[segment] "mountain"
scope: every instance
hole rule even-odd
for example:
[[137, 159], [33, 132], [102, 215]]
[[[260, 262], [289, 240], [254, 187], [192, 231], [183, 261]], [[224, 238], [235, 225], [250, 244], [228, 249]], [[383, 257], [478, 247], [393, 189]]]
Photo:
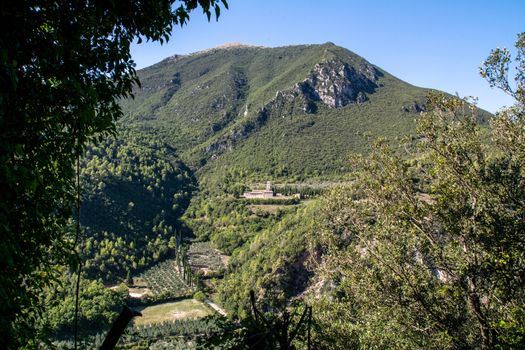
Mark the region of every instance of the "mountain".
[[251, 173], [277, 177], [292, 175], [309, 176], [338, 174], [345, 171], [345, 158], [349, 152], [365, 152], [371, 137], [382, 136], [392, 140], [413, 130], [414, 120], [425, 107], [427, 90], [406, 83], [348, 50], [329, 43], [319, 45], [305, 45], [270, 48], [233, 44], [182, 56], [176, 55], [137, 72], [142, 85], [134, 91], [135, 99], [122, 102], [125, 115], [121, 124], [155, 136], [175, 148], [183, 160], [200, 174], [235, 168]]
[[[258, 305], [265, 310], [275, 310], [312, 292], [325, 293], [325, 281], [314, 266], [321, 261], [323, 252], [318, 246], [319, 237], [332, 237], [344, 215], [330, 216], [354, 200], [354, 195], [343, 188], [351, 174], [346, 157], [351, 153], [367, 153], [373, 138], [383, 137], [395, 146], [402, 137], [414, 131], [415, 120], [426, 107], [428, 90], [410, 85], [344, 48], [327, 43], [320, 45], [306, 45], [270, 48], [231, 44], [184, 56], [173, 56], [137, 72], [142, 85], [134, 90], [135, 99], [120, 101], [125, 115], [119, 122], [119, 137], [88, 149], [83, 164], [83, 191], [81, 221], [83, 228], [86, 277], [99, 279], [98, 284], [135, 283], [134, 277], [152, 267], [164, 272], [164, 267], [153, 266], [175, 255], [184, 260], [188, 251], [189, 275], [199, 277], [199, 288], [228, 311], [229, 316], [242, 318], [250, 313], [249, 292], [254, 289]], [[289, 203], [274, 197], [268, 202], [238, 198], [249, 187], [271, 180], [282, 195], [300, 195]], [[480, 121], [484, 122], [490, 115], [480, 110]], [[168, 294], [158, 296], [157, 301], [166, 300]], [[98, 294], [94, 293], [91, 303], [97, 303]], [[339, 185], [335, 191], [326, 190]]]
[[425, 107], [428, 90], [410, 85], [346, 49], [327, 43], [320, 45], [305, 45], [269, 48], [237, 44], [230, 44], [184, 56], [175, 55], [137, 72], [142, 85], [134, 91], [135, 99], [122, 101], [125, 116], [120, 121], [121, 127], [172, 149], [197, 177], [199, 184], [182, 219], [198, 241], [209, 241], [224, 253], [231, 256], [225, 276], [211, 288], [217, 292], [219, 302], [233, 314], [243, 315], [248, 308], [248, 290], [256, 288], [260, 299], [284, 302], [302, 293], [312, 277], [306, 265], [308, 258], [306, 238], [318, 220], [319, 206], [316, 198], [299, 205], [255, 206], [234, 198], [252, 183], [270, 180], [299, 184], [307, 179], [315, 182], [319, 189], [319, 180], [336, 183], [349, 173], [347, 159], [349, 152], [366, 153], [373, 138], [383, 137], [395, 144], [398, 139], [414, 130], [414, 121]]

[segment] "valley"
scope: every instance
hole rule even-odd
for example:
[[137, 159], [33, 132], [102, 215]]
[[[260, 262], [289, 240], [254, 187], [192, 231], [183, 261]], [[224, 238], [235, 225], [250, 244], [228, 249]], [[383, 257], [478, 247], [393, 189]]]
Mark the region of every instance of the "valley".
[[[232, 45], [184, 56], [174, 56], [138, 72], [142, 86], [135, 92], [135, 99], [121, 102], [125, 116], [120, 122], [121, 128], [151, 137], [172, 147], [198, 180], [198, 186], [182, 218], [184, 236], [190, 247], [190, 265], [200, 279], [201, 288], [234, 317], [248, 315], [248, 292], [253, 289], [260, 292], [260, 300], [268, 292], [278, 296], [274, 302], [281, 303], [303, 293], [311, 276], [307, 266], [308, 258], [306, 239], [310, 219], [313, 225], [318, 196], [353, 179], [347, 158], [350, 153], [368, 153], [371, 140], [383, 136], [396, 146], [403, 136], [413, 131], [418, 113], [425, 109], [426, 90], [405, 83], [348, 50], [327, 43], [322, 45], [306, 45], [271, 48]], [[220, 255], [228, 258], [228, 264], [217, 268], [218, 258], [206, 253], [199, 254], [200, 263], [191, 257], [191, 250], [202, 244], [213, 245]], [[284, 201], [278, 197], [264, 198], [244, 198], [249, 191], [266, 188], [266, 181], [271, 181], [272, 191], [288, 199]]]
[[525, 46], [525, 33], [522, 29], [525, 2], [417, 2], [181, 0], [67, 1], [8, 1], [0, 6], [0, 293], [0, 348], [8, 350], [52, 349], [57, 350], [338, 350], [342, 349], [499, 350], [525, 349]]
[[[130, 306], [143, 313], [128, 330], [128, 341], [144, 349], [165, 338], [190, 347], [196, 341], [210, 341], [250, 317], [255, 301], [262, 310], [282, 310], [303, 303], [323, 308], [324, 296], [333, 295], [346, 286], [336, 284], [335, 268], [326, 266], [340, 246], [338, 235], [346, 236], [351, 228], [342, 228], [351, 213], [347, 213], [363, 194], [355, 189], [360, 178], [359, 159], [375, 152], [379, 144], [389, 147], [394, 157], [413, 150], [419, 139], [413, 136], [421, 113], [427, 109], [428, 90], [408, 85], [346, 49], [328, 44], [273, 48], [230, 46], [184, 56], [175, 56], [138, 72], [143, 85], [134, 92], [135, 99], [121, 101], [125, 116], [118, 124], [118, 137], [88, 151], [84, 164], [84, 201], [81, 222], [86, 234], [84, 244], [85, 278], [98, 279], [122, 295]], [[491, 115], [479, 109], [475, 122], [485, 128]], [[418, 191], [429, 198], [430, 189], [415, 182]], [[158, 329], [143, 339], [136, 335], [149, 328]], [[172, 329], [193, 329], [177, 336]], [[102, 331], [95, 326], [89, 336]], [[326, 322], [330, 317], [322, 317], [315, 322]], [[250, 300], [251, 290], [256, 298]]]
[[99, 278], [112, 285], [126, 284], [129, 305], [144, 311], [134, 326], [205, 317], [218, 311], [201, 303], [205, 301], [225, 310], [230, 320], [249, 316], [249, 291], [255, 291], [262, 308], [282, 307], [307, 292], [314, 275], [311, 269], [312, 253], [308, 247], [311, 233], [315, 228], [323, 194], [353, 181], [348, 154], [369, 152], [371, 140], [383, 136], [393, 145], [399, 144], [402, 136], [414, 131], [414, 121], [425, 107], [427, 90], [410, 86], [348, 50], [327, 43], [322, 45], [309, 45], [269, 48], [233, 45], [184, 56], [174, 56], [140, 71], [141, 88], [134, 91], [135, 99], [121, 101], [124, 117], [118, 122], [119, 134], [116, 139], [89, 151], [84, 167], [85, 181], [82, 224], [86, 230], [85, 269], [88, 277]]

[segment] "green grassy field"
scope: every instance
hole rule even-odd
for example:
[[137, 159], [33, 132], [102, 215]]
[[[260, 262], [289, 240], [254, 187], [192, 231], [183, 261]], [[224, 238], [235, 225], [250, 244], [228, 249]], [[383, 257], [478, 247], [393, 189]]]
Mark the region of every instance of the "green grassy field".
[[164, 303], [136, 309], [142, 313], [142, 317], [138, 317], [134, 319], [133, 323], [135, 326], [142, 325], [160, 323], [167, 321], [170, 321], [184, 319], [191, 319], [204, 317], [212, 314], [211, 310], [207, 308], [204, 304], [194, 299], [188, 299], [180, 301]]

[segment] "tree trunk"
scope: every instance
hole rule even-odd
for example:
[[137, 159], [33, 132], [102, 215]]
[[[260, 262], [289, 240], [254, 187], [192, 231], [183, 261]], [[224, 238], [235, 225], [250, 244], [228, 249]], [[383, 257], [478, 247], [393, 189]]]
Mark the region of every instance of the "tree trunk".
[[493, 349], [495, 344], [495, 336], [494, 331], [490, 325], [488, 321], [481, 308], [481, 303], [479, 295], [475, 291], [475, 284], [471, 281], [469, 281], [469, 303], [478, 321], [480, 328], [482, 339], [482, 349]]

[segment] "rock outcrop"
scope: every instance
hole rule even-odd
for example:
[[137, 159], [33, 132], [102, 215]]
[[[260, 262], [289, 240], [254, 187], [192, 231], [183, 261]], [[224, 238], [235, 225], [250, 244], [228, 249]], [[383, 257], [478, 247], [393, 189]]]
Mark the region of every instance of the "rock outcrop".
[[[362, 103], [368, 100], [367, 94], [373, 93], [377, 87], [378, 71], [371, 65], [367, 63], [362, 63], [357, 67], [353, 67], [342, 61], [337, 59], [332, 59], [316, 64], [307, 78], [303, 81], [294, 85], [291, 89], [277, 92], [276, 97], [268, 103], [273, 107], [286, 108], [298, 103], [304, 113], [314, 113], [317, 111], [316, 102], [321, 102], [331, 108], [339, 108], [354, 103]], [[292, 107], [292, 111], [296, 112]]]
[[343, 107], [351, 103], [360, 103], [364, 102], [368, 99], [366, 95], [373, 92], [377, 87], [377, 71], [373, 66], [367, 63], [363, 63], [358, 67], [353, 67], [337, 59], [334, 59], [316, 64], [308, 78], [301, 83], [301, 90], [310, 98], [314, 98], [320, 100], [329, 107], [334, 108]]
[[417, 113], [424, 112], [426, 109], [425, 103], [423, 102], [414, 101], [412, 102], [408, 102], [402, 105], [402, 111], [409, 113]]
[[270, 116], [283, 117], [289, 115], [305, 113], [310, 114], [317, 112], [317, 103], [321, 102], [331, 108], [340, 108], [353, 103], [362, 103], [368, 100], [367, 94], [373, 93], [377, 87], [377, 80], [380, 73], [371, 65], [365, 62], [361, 63], [355, 67], [348, 64], [338, 59], [331, 59], [315, 65], [306, 79], [301, 82], [295, 84], [289, 89], [278, 91], [275, 97], [266, 103], [257, 113], [254, 118], [249, 118], [240, 125], [232, 129], [229, 133], [222, 136], [204, 149], [205, 153], [214, 157], [224, 151], [232, 149], [234, 144], [247, 137], [251, 133], [262, 127]]

